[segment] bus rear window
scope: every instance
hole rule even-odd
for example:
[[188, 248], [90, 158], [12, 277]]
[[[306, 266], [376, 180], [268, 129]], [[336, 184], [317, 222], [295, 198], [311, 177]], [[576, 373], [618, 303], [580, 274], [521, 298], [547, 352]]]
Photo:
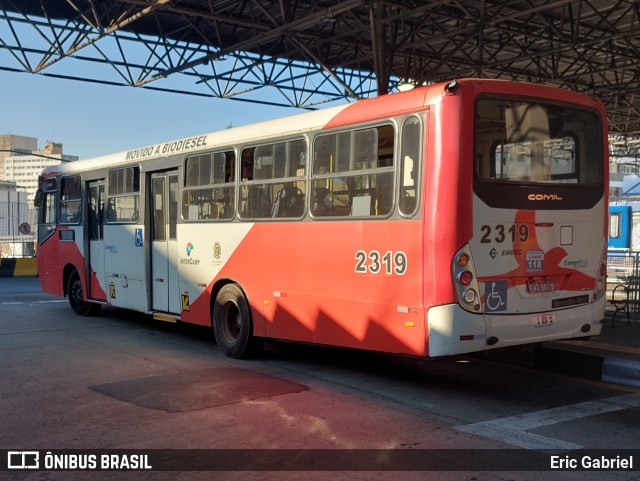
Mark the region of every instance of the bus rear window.
[[476, 105], [475, 128], [475, 170], [478, 180], [538, 184], [600, 184], [602, 180], [602, 161], [603, 157], [598, 118], [595, 113], [573, 107], [505, 99], [481, 98]]

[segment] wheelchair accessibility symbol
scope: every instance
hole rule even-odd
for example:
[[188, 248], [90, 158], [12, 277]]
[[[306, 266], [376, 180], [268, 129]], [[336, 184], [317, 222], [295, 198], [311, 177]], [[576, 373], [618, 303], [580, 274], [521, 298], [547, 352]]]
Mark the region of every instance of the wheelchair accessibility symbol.
[[496, 312], [505, 311], [507, 308], [507, 281], [504, 280], [500, 281], [491, 281], [485, 284], [485, 312]]
[[136, 228], [135, 231], [135, 246], [139, 247], [143, 246], [143, 233], [142, 228]]

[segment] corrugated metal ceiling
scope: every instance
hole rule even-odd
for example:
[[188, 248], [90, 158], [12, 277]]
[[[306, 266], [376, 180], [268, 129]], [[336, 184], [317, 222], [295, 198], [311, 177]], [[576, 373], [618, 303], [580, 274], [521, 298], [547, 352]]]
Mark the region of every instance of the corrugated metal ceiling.
[[[366, 97], [397, 88], [398, 82], [430, 82], [465, 76], [518, 79], [555, 85], [597, 96], [607, 104], [611, 132], [640, 135], [640, 4], [635, 1], [593, 0], [500, 1], [496, 0], [389, 0], [41, 0], [0, 1], [0, 51], [0, 68], [119, 84], [179, 91], [196, 95], [233, 97], [249, 101], [265, 101], [264, 88], [277, 90], [276, 103], [309, 108], [315, 104], [348, 98]], [[108, 66], [112, 73], [98, 74], [63, 67], [73, 58]], [[26, 28], [36, 29], [41, 43], [33, 44]], [[179, 88], [171, 77], [183, 77]]]

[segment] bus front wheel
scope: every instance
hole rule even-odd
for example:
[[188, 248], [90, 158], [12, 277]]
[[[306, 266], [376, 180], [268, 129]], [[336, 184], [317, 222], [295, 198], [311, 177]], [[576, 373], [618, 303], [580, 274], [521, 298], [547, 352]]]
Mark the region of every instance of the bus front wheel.
[[224, 355], [235, 358], [249, 357], [255, 352], [255, 341], [248, 302], [241, 289], [235, 284], [228, 284], [221, 289], [216, 297], [213, 312], [213, 328], [218, 346]]
[[70, 305], [76, 314], [83, 316], [91, 316], [95, 315], [99, 312], [101, 305], [96, 303], [86, 302], [84, 298], [82, 283], [78, 272], [74, 270], [69, 277], [67, 287], [67, 292]]

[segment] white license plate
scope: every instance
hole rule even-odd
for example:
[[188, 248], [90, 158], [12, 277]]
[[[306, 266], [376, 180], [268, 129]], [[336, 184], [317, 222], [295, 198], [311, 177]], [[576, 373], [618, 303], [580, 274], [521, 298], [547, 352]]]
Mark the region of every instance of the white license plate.
[[556, 321], [555, 314], [542, 314], [540, 315], [534, 316], [531, 318], [532, 324], [534, 328], [540, 328], [549, 327], [553, 326]]
[[527, 292], [534, 294], [543, 293], [547, 293], [555, 291], [555, 285], [553, 281], [549, 278], [541, 278], [539, 279], [531, 279], [527, 281]]

